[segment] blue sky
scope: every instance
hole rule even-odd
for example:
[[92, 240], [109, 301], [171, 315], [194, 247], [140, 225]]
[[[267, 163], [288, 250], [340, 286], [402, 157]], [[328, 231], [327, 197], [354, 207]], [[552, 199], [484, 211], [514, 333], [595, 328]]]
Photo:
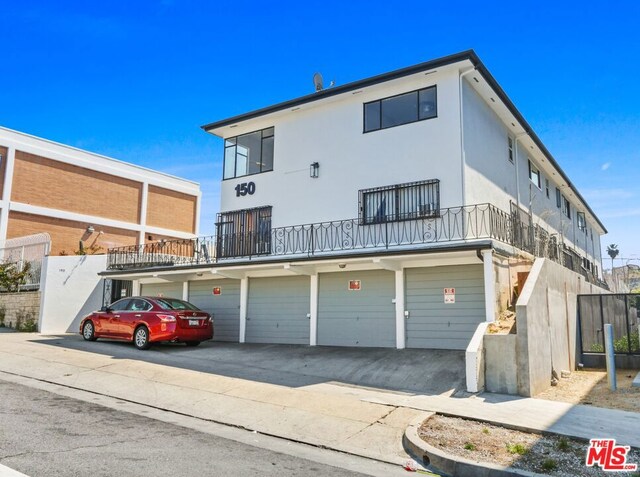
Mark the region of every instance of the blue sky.
[[312, 92], [311, 74], [320, 70], [327, 80], [345, 83], [473, 47], [608, 228], [603, 244], [618, 243], [622, 257], [640, 260], [640, 128], [640, 96], [637, 85], [640, 74], [640, 5], [636, 2], [538, 2], [519, 5], [513, 2], [375, 2], [371, 1], [279, 2], [213, 2], [169, 0], [124, 2], [0, 1], [3, 18], [0, 42], [0, 125], [199, 181], [204, 192], [202, 232], [212, 234], [221, 174], [221, 142], [199, 129], [202, 124]]

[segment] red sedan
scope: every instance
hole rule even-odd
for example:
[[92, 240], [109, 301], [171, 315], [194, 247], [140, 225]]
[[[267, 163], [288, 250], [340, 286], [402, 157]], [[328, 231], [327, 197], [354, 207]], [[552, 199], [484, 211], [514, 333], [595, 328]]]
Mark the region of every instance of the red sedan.
[[183, 342], [188, 346], [197, 346], [202, 341], [212, 339], [214, 331], [213, 317], [188, 302], [172, 298], [156, 297], [129, 297], [117, 301], [110, 305], [83, 318], [80, 324], [80, 332], [86, 341], [94, 341], [99, 338], [105, 338], [132, 341], [137, 348], [142, 350], [148, 349], [151, 343], [160, 341]]

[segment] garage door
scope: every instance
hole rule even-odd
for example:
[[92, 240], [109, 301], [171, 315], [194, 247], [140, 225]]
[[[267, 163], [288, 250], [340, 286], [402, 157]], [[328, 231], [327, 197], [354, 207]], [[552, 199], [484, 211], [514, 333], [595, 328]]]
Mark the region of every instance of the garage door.
[[[372, 271], [325, 273], [319, 275], [318, 332], [318, 345], [376, 347], [395, 347], [395, 306], [392, 301], [395, 296], [395, 277], [393, 272], [380, 270]], [[350, 290], [349, 281], [360, 281], [360, 290]]]
[[[406, 269], [406, 310], [410, 311], [406, 323], [406, 346], [411, 348], [465, 349], [479, 323], [485, 320], [483, 266], [479, 265], [461, 265], [455, 266]], [[444, 288], [455, 288], [455, 303], [444, 303]]]
[[183, 282], [171, 282], [169, 283], [147, 284], [141, 284], [141, 295], [146, 296], [156, 296], [169, 297], [173, 298], [182, 299], [183, 293]]
[[[189, 302], [201, 309], [214, 315], [215, 319], [214, 326], [214, 340], [219, 341], [239, 341], [239, 318], [240, 296], [240, 280], [221, 279], [219, 280], [193, 281], [189, 282]], [[214, 287], [219, 294], [213, 294]]]
[[249, 288], [246, 330], [246, 341], [256, 343], [309, 344], [309, 319], [307, 315], [310, 311], [310, 278], [306, 276], [295, 276], [293, 277], [254, 278], [249, 279]]

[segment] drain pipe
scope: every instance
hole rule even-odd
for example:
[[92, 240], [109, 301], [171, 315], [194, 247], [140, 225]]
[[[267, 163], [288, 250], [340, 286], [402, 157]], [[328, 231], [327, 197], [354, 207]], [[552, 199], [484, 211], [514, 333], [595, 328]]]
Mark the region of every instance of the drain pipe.
[[526, 132], [514, 135], [514, 161], [515, 165], [516, 187], [516, 201], [518, 209], [520, 209], [520, 192], [519, 175], [518, 158], [519, 160], [518, 149], [518, 141], [522, 136], [526, 136], [529, 134]]
[[463, 94], [462, 85], [464, 76], [477, 70], [476, 65], [472, 68], [459, 74], [459, 108], [460, 130], [460, 141], [461, 163], [461, 181], [462, 203], [463, 208], [466, 204], [465, 189], [465, 179], [466, 157], [464, 142], [464, 124], [463, 101]]

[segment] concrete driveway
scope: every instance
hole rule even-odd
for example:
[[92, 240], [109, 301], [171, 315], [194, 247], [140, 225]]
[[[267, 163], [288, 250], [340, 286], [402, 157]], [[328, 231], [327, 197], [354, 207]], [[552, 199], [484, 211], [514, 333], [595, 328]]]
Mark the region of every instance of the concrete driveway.
[[206, 342], [195, 348], [187, 348], [183, 345], [165, 344], [154, 345], [149, 351], [138, 351], [131, 344], [111, 341], [86, 342], [79, 336], [68, 335], [52, 340], [46, 340], [46, 344], [66, 348], [104, 354], [117, 359], [132, 359], [224, 376], [292, 387], [301, 387], [328, 382], [386, 390], [430, 395], [437, 394], [449, 395], [457, 390], [464, 389], [465, 376], [464, 351], [407, 349], [403, 350], [376, 348], [311, 347], [298, 345], [246, 344], [215, 342]]

